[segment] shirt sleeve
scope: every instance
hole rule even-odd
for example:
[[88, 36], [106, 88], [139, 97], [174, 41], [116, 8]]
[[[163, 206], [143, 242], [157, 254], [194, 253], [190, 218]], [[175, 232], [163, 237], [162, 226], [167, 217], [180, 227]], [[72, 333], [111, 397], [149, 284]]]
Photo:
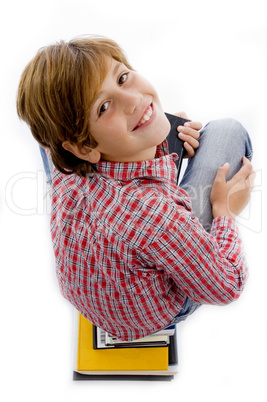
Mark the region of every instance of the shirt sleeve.
[[227, 304], [238, 298], [244, 287], [247, 277], [247, 269], [241, 239], [236, 225], [233, 220], [227, 217], [218, 217], [214, 219], [210, 233], [207, 233], [199, 222], [197, 218], [192, 218], [191, 214], [186, 212], [178, 213], [177, 211], [173, 211], [167, 220], [167, 224], [164, 223], [161, 229], [153, 239], [150, 245], [149, 258], [154, 260], [156, 268], [161, 270], [174, 281], [176, 285], [195, 301], [204, 304]]

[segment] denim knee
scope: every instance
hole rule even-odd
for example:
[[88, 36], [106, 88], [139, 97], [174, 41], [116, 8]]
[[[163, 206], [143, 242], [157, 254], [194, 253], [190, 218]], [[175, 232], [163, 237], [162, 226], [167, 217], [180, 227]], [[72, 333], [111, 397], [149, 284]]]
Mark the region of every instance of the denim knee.
[[244, 127], [238, 120], [231, 118], [220, 119], [211, 121], [201, 130], [200, 135], [200, 139], [203, 134], [212, 135], [212, 141], [218, 141], [219, 137], [221, 144], [223, 140], [224, 145], [222, 148], [226, 149], [233, 148], [231, 149], [244, 148], [244, 156], [251, 160], [253, 153], [251, 140], [247, 131]]

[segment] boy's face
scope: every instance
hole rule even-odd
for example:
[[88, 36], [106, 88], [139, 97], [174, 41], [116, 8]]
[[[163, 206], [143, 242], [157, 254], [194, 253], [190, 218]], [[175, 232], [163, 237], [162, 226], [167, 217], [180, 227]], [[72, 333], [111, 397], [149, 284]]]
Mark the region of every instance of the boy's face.
[[125, 65], [113, 59], [110, 59], [110, 66], [104, 81], [97, 97], [91, 109], [89, 117], [90, 121], [90, 133], [98, 144], [94, 151], [100, 152], [102, 160], [122, 162], [134, 162], [153, 159], [155, 156], [156, 148], [167, 136], [170, 129], [170, 125], [162, 109], [157, 93], [151, 84], [136, 72], [128, 69]]

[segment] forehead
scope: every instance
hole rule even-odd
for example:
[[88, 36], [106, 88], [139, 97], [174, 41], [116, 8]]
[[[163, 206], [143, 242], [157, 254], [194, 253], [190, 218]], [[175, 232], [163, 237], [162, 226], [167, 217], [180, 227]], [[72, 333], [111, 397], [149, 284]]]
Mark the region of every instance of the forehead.
[[106, 59], [105, 64], [105, 69], [103, 69], [103, 72], [99, 80], [99, 83], [95, 89], [95, 95], [93, 101], [94, 104], [102, 94], [104, 91], [107, 84], [106, 83], [109, 79], [114, 77], [115, 80], [120, 67], [123, 63], [114, 59], [110, 57]]
[[107, 75], [112, 68], [112, 67], [115, 63], [119, 65], [119, 62], [109, 56], [106, 56], [102, 58], [101, 62], [94, 66], [94, 74], [90, 73], [89, 84], [91, 95], [91, 103], [93, 104], [99, 96], [103, 84]]
[[115, 78], [121, 65], [123, 65], [124, 64], [120, 61], [116, 60], [112, 58], [107, 58], [105, 62], [105, 72], [104, 76], [102, 80], [102, 86], [107, 77], [113, 77]]

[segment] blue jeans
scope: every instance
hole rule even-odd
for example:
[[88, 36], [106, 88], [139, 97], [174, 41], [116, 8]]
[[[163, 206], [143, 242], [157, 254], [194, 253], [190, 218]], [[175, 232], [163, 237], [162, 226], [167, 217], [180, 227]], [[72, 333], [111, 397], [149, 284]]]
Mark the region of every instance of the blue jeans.
[[[210, 193], [218, 168], [226, 162], [230, 163], [230, 170], [227, 176], [227, 181], [242, 167], [242, 157], [245, 156], [251, 161], [253, 152], [251, 142], [248, 133], [240, 123], [232, 119], [223, 119], [210, 122], [200, 131], [199, 146], [194, 157], [188, 160], [188, 164], [184, 174], [179, 184], [189, 195], [192, 203], [192, 215], [197, 217], [207, 232], [210, 231], [213, 219], [210, 201]], [[177, 323], [185, 319], [195, 311], [201, 305], [187, 297], [180, 312], [173, 320], [171, 324]], [[175, 152], [175, 150], [170, 150], [170, 152]]]
[[52, 162], [51, 159], [47, 158], [46, 152], [45, 149], [40, 146], [40, 151], [44, 167], [45, 173], [46, 173], [47, 181], [51, 187], [52, 184], [52, 175], [54, 167]]
[[[218, 168], [226, 162], [230, 163], [230, 170], [227, 177], [228, 180], [242, 167], [242, 157], [245, 156], [251, 160], [252, 156], [252, 147], [250, 139], [247, 132], [241, 124], [235, 120], [231, 119], [214, 120], [208, 124], [200, 131], [199, 146], [194, 157], [188, 160], [188, 164], [184, 174], [179, 184], [189, 195], [192, 203], [192, 215], [199, 218], [199, 220], [207, 232], [210, 231], [213, 219], [210, 201], [210, 193]], [[187, 296], [179, 314], [174, 318], [171, 324], [184, 320], [196, 310], [200, 305]], [[41, 147], [41, 153], [47, 178], [50, 185], [52, 181], [52, 173], [53, 165], [47, 158], [45, 151]], [[169, 149], [170, 152], [175, 152], [175, 149]]]

